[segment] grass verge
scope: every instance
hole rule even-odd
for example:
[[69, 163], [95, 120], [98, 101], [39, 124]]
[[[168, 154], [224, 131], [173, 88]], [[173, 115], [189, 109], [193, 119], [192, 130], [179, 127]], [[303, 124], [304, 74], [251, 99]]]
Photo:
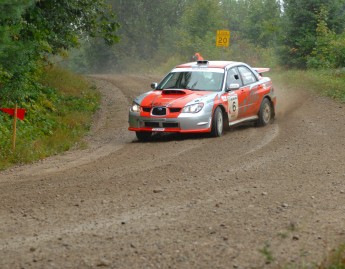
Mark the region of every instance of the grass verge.
[[304, 89], [308, 91], [318, 92], [317, 93], [345, 103], [345, 69], [340, 69], [338, 70], [282, 70], [275, 72], [269, 73], [273, 81], [278, 84], [287, 85], [292, 88], [297, 89]]
[[[47, 70], [42, 80], [40, 89], [34, 93], [27, 96], [24, 102], [18, 104], [18, 107], [25, 108], [27, 112], [24, 121], [17, 121], [17, 133], [16, 146], [15, 150], [12, 149], [13, 117], [3, 113], [0, 114], [0, 170], [5, 169], [15, 164], [29, 163], [68, 150], [73, 147], [85, 147], [81, 139], [90, 128], [92, 121], [92, 116], [99, 106], [100, 100], [100, 95], [94, 86], [84, 78], [61, 69], [55, 68]], [[13, 107], [13, 104], [2, 104], [3, 108], [4, 106]]]
[[332, 251], [329, 255], [317, 268], [318, 269], [345, 269], [345, 244], [338, 247], [338, 248]]

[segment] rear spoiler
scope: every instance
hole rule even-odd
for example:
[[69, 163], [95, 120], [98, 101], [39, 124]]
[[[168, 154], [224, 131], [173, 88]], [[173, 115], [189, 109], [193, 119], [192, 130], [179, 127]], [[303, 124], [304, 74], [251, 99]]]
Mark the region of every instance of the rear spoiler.
[[261, 77], [262, 75], [262, 73], [270, 71], [270, 68], [253, 68]]

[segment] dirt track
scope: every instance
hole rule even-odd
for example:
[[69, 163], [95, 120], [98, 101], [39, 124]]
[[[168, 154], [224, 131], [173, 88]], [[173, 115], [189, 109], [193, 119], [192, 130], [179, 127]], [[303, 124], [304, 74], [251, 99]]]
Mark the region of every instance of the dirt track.
[[297, 94], [286, 88], [275, 87], [278, 93], [278, 112], [276, 122], [261, 129], [250, 126], [239, 127], [229, 131], [219, 138], [209, 138], [205, 136], [167, 136], [148, 143], [137, 143], [134, 133], [127, 131], [127, 110], [132, 97], [148, 89], [154, 78], [127, 76], [98, 76], [95, 80], [105, 97], [91, 133], [87, 139], [89, 149], [73, 151], [47, 159], [33, 165], [18, 167], [0, 173], [0, 268], [225, 268], [276, 268], [278, 264], [293, 264], [297, 267], [320, 262], [332, 249], [345, 241], [345, 105], [320, 97], [301, 92]]

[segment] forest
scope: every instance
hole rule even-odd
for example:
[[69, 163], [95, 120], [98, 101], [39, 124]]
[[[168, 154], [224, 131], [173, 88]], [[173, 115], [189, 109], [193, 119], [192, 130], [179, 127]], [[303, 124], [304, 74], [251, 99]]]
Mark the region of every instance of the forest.
[[[191, 55], [195, 52], [199, 52], [207, 59], [227, 59], [244, 61], [254, 64], [266, 64], [272, 67], [278, 66], [289, 68], [337, 68], [345, 66], [345, 37], [344, 33], [345, 13], [345, 0], [329, 0], [325, 1], [315, 0], [289, 0], [285, 1], [269, 0], [165, 0], [161, 1], [137, 0], [113, 0], [109, 2], [117, 16], [120, 27], [117, 33], [121, 41], [110, 48], [104, 42], [98, 39], [94, 39], [89, 42], [85, 42], [82, 50], [78, 50], [74, 64], [75, 70], [91, 72], [119, 71], [125, 68], [134, 69], [144, 65], [146, 70], [165, 64], [169, 66], [189, 60]], [[228, 29], [231, 33], [230, 48], [222, 49], [215, 46], [216, 32], [220, 29]]]
[[[37, 81], [46, 66], [62, 61], [64, 65], [77, 72], [84, 73], [93, 73], [112, 72], [145, 68], [145, 70], [174, 65], [180, 61], [187, 61], [194, 52], [198, 51], [207, 59], [218, 59], [239, 60], [255, 64], [265, 64], [271, 67], [300, 68], [339, 68], [345, 66], [345, 0], [287, 0], [283, 1], [271, 0], [109, 0], [84, 0], [78, 1], [60, 0], [1, 0], [0, 19], [0, 80], [2, 99], [20, 101], [39, 88]], [[216, 31], [220, 29], [226, 29], [231, 32], [230, 45], [227, 49], [215, 47]]]
[[[345, 0], [158, 0], [0, 0], [0, 107], [12, 107], [16, 104], [30, 112], [23, 122], [20, 135], [25, 138], [22, 147], [23, 151], [28, 151], [30, 142], [35, 149], [29, 152], [38, 152], [37, 139], [44, 137], [49, 139], [61, 129], [61, 133], [72, 130], [71, 122], [84, 122], [76, 125], [88, 129], [90, 125], [82, 120], [66, 119], [67, 116], [92, 113], [97, 109], [98, 95], [93, 91], [70, 95], [70, 89], [80, 80], [63, 73], [69, 70], [77, 74], [116, 73], [122, 72], [164, 74], [177, 64], [188, 61], [195, 52], [201, 53], [204, 58], [210, 60], [231, 60], [242, 61], [252, 65], [270, 67], [272, 71], [285, 70], [317, 70], [311, 75], [328, 82], [327, 73], [325, 78], [317, 72], [326, 71], [342, 80], [337, 84], [338, 89], [331, 92], [329, 96], [345, 101], [344, 87], [345, 61]], [[0, 112], [0, 158], [7, 159], [13, 153], [8, 142], [11, 138], [12, 120], [4, 114]], [[230, 30], [230, 47], [216, 47], [216, 30]], [[53, 153], [44, 151], [33, 159], [41, 158]], [[26, 154], [18, 154], [12, 158], [14, 162]], [[57, 151], [66, 150], [71, 146], [67, 145]], [[286, 75], [285, 80], [292, 81], [290, 76]], [[62, 83], [60, 77], [68, 76]], [[320, 87], [324, 84], [313, 80]], [[66, 88], [62, 93], [58, 86]], [[78, 87], [85, 87], [82, 81]]]

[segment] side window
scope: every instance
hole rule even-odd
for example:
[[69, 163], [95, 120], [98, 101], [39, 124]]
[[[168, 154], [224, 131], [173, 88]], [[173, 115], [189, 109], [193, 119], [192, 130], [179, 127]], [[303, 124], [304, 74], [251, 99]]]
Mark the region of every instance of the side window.
[[234, 68], [230, 68], [232, 69], [228, 70], [226, 84], [227, 88], [230, 84], [239, 84], [241, 88], [242, 84], [242, 82], [237, 68], [236, 67]]
[[254, 83], [258, 80], [257, 79], [253, 73], [252, 74], [251, 70], [244, 66], [241, 66], [238, 68], [242, 78], [244, 86], [245, 85], [246, 85]]

